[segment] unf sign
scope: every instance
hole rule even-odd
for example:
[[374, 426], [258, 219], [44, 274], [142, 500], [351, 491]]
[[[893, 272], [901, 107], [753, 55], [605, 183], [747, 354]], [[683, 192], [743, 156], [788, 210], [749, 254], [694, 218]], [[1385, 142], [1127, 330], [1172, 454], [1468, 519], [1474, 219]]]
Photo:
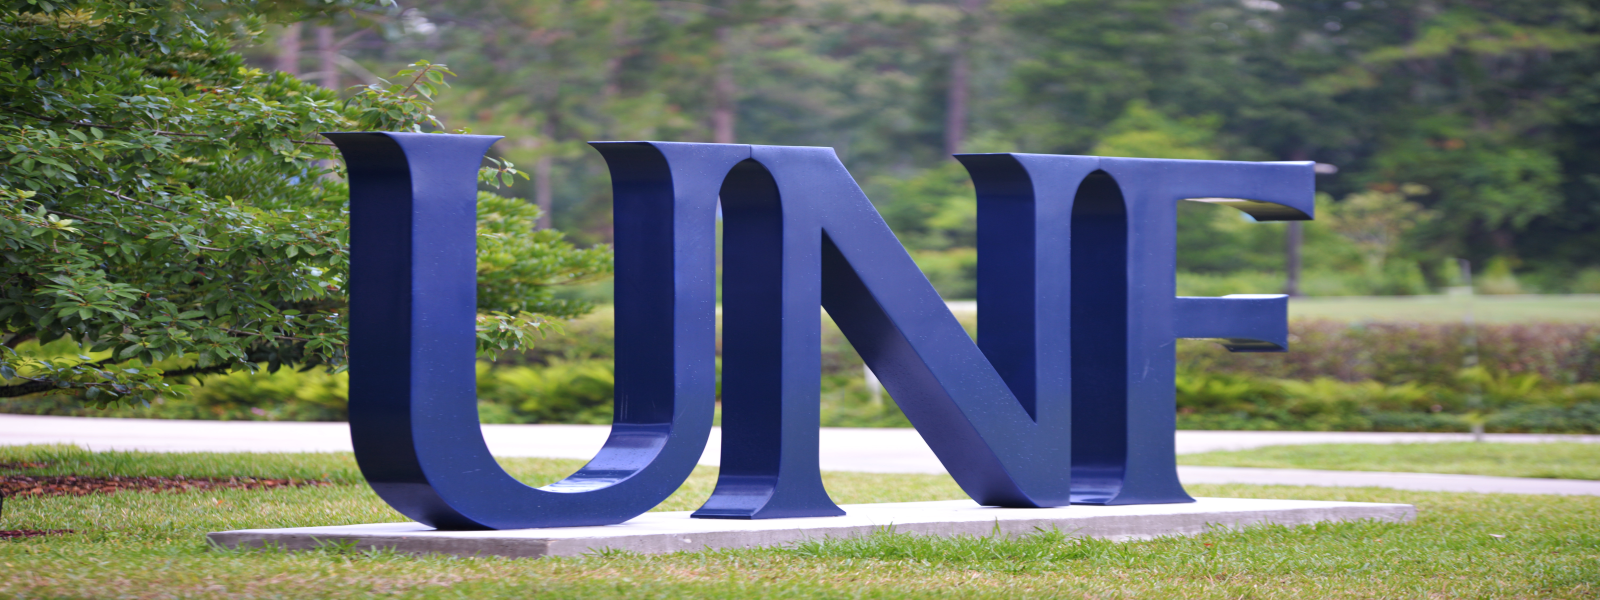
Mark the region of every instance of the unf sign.
[[597, 143], [613, 178], [616, 267], [616, 419], [603, 450], [572, 477], [536, 489], [514, 480], [492, 458], [479, 429], [474, 380], [476, 172], [494, 136], [389, 133], [330, 133], [348, 161], [351, 195], [350, 424], [357, 461], [375, 491], [402, 514], [440, 529], [499, 529], [615, 524], [646, 512], [675, 491], [691, 472], [709, 437], [714, 401], [716, 207], [720, 196], [724, 213], [723, 454], [716, 490], [694, 517], [780, 518], [843, 515], [823, 491], [818, 465], [820, 306], [824, 307], [963, 490], [981, 504], [1010, 507], [1191, 502], [1175, 476], [1174, 343], [1177, 338], [1215, 338], [1234, 351], [1283, 351], [1288, 343], [1285, 296], [1175, 297], [1176, 204], [1183, 199], [1230, 204], [1261, 220], [1310, 220], [1313, 206], [1313, 163], [1254, 163], [1014, 154], [960, 155], [977, 189], [979, 339], [974, 345], [830, 148], [636, 142]]

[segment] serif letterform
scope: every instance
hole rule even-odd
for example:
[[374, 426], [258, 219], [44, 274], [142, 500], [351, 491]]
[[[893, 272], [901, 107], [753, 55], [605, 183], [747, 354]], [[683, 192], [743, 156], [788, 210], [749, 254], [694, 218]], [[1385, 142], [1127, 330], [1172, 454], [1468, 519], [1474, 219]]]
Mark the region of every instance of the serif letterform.
[[440, 529], [503, 529], [616, 524], [641, 514], [668, 497], [689, 476], [709, 437], [716, 391], [716, 226], [719, 197], [723, 213], [723, 455], [716, 490], [694, 517], [750, 519], [842, 515], [823, 489], [818, 466], [820, 304], [834, 320], [963, 490], [980, 504], [1009, 507], [1191, 502], [1175, 475], [1175, 339], [1215, 339], [1234, 351], [1284, 351], [1287, 347], [1287, 297], [1279, 295], [1175, 296], [1177, 206], [1183, 200], [1228, 204], [1262, 221], [1312, 218], [1313, 163], [1259, 163], [1019, 154], [959, 154], [977, 187], [979, 337], [970, 339], [830, 148], [647, 142], [594, 143], [612, 171], [615, 227], [616, 376], [614, 424], [603, 450], [580, 470], [562, 481], [536, 488], [517, 482], [494, 461], [479, 430], [474, 377], [477, 171], [495, 136], [394, 133], [328, 133], [347, 159], [351, 192], [350, 425], [358, 463], [375, 491], [402, 514]]

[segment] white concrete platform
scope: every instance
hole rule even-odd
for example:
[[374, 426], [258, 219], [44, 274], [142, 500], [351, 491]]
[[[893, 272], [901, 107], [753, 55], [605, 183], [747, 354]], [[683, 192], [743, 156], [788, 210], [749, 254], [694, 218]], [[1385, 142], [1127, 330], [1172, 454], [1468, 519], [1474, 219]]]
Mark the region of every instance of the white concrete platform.
[[691, 519], [688, 512], [651, 512], [619, 525], [606, 526], [492, 531], [438, 531], [414, 522], [282, 529], [240, 530], [207, 534], [210, 541], [227, 548], [272, 545], [290, 550], [305, 550], [328, 544], [353, 544], [356, 549], [391, 548], [405, 553], [519, 557], [576, 556], [607, 549], [652, 553], [787, 545], [812, 539], [857, 537], [888, 529], [901, 533], [948, 536], [1026, 535], [1053, 528], [1073, 536], [1121, 540], [1197, 534], [1218, 528], [1236, 528], [1259, 524], [1295, 525], [1368, 519], [1389, 522], [1408, 522], [1417, 516], [1413, 505], [1314, 501], [1199, 498], [1196, 503], [1128, 506], [1079, 506], [1045, 509], [1010, 509], [979, 506], [971, 500], [845, 505], [846, 517], [752, 520]]

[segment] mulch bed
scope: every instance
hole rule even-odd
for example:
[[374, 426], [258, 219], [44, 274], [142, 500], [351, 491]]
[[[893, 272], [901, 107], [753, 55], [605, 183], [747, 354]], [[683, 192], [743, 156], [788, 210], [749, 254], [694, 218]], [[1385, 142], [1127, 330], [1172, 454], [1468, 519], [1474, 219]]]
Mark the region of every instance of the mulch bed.
[[49, 535], [67, 534], [74, 533], [75, 530], [63, 529], [57, 530], [0, 530], [0, 539], [28, 538]]
[[0, 475], [0, 496], [15, 498], [35, 496], [80, 496], [92, 494], [131, 491], [153, 492], [158, 491], [184, 492], [223, 489], [245, 489], [249, 490], [331, 485], [324, 481], [293, 479], [172, 477], [135, 477], [113, 476], [104, 477]]
[[[332, 485], [326, 481], [294, 479], [170, 477], [134, 477], [112, 476], [96, 477], [67, 475], [61, 476], [0, 475], [0, 499], [36, 496], [79, 496], [130, 491], [151, 492], [180, 492], [222, 489], [244, 489], [248, 490]], [[46, 530], [0, 530], [0, 540], [75, 533], [69, 529]], [[45, 463], [0, 463], [0, 470], [38, 469], [50, 466]]]

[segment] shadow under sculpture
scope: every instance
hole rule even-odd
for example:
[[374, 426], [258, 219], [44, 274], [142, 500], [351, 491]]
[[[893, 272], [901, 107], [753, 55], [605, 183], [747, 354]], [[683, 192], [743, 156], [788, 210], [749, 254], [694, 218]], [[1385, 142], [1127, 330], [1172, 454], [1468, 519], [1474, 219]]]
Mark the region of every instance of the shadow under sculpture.
[[1312, 163], [1244, 163], [1010, 154], [958, 155], [974, 178], [978, 194], [980, 340], [974, 345], [830, 148], [644, 142], [595, 143], [612, 171], [616, 236], [617, 391], [614, 430], [600, 454], [570, 478], [538, 489], [518, 483], [493, 462], [478, 428], [473, 377], [475, 173], [493, 137], [429, 134], [330, 133], [350, 164], [352, 227], [351, 424], [358, 462], [379, 495], [411, 519], [440, 528], [524, 528], [621, 523], [670, 496], [690, 473], [707, 440], [714, 398], [715, 292], [715, 212], [719, 194], [724, 209], [723, 456], [717, 488], [695, 517], [752, 519], [841, 515], [822, 487], [818, 462], [820, 303], [829, 313], [960, 486], [980, 504], [1012, 507], [1189, 502], [1173, 463], [1175, 338], [1217, 338], [1234, 351], [1281, 351], [1288, 345], [1285, 296], [1174, 297], [1176, 202], [1187, 199], [1227, 203], [1266, 221], [1311, 218]]

